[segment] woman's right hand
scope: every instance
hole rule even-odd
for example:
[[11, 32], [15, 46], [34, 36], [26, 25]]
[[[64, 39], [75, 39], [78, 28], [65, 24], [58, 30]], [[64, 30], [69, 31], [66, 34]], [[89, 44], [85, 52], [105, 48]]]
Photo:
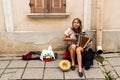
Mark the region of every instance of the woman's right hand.
[[71, 40], [76, 41], [78, 39], [74, 36], [70, 36]]

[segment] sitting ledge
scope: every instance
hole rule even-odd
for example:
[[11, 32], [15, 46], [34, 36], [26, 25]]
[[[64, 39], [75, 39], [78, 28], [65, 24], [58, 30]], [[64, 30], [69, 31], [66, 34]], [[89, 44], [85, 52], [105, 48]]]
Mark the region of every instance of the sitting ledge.
[[28, 13], [27, 16], [32, 17], [65, 17], [69, 16], [69, 13]]

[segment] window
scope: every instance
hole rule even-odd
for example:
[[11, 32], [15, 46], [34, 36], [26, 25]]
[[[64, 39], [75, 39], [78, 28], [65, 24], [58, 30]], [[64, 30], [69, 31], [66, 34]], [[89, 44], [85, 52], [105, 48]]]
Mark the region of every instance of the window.
[[31, 13], [65, 13], [66, 11], [66, 0], [30, 0]]

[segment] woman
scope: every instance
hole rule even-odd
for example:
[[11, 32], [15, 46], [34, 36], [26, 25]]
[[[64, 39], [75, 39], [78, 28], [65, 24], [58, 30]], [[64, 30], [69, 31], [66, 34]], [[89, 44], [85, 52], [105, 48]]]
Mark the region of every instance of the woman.
[[83, 52], [83, 48], [79, 46], [76, 46], [77, 38], [78, 34], [82, 34], [82, 23], [80, 19], [79, 18], [75, 18], [72, 22], [72, 27], [67, 29], [64, 33], [64, 41], [68, 41], [68, 46], [67, 46], [70, 53], [71, 59], [71, 69], [74, 70], [75, 70], [76, 66], [75, 68], [75, 62], [76, 58], [75, 60], [75, 54], [77, 56], [78, 68], [78, 74], [81, 78], [83, 76], [82, 65], [82, 57], [81, 53]]

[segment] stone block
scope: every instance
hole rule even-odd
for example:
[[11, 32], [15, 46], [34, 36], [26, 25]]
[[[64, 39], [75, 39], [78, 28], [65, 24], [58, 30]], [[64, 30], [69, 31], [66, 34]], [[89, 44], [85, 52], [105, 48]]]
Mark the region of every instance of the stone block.
[[114, 66], [114, 68], [117, 73], [119, 77], [120, 75], [120, 66], [116, 66], [115, 68]]
[[27, 67], [44, 67], [44, 64], [45, 62], [38, 60], [31, 60], [29, 61], [28, 62]]
[[22, 79], [25, 80], [23, 79], [31, 80], [35, 80], [42, 79], [43, 73], [43, 68], [27, 68], [24, 73]]
[[6, 68], [8, 65], [10, 61], [0, 61], [0, 70], [2, 68]]
[[112, 66], [120, 66], [120, 58], [118, 57], [114, 58], [107, 58], [109, 62]]
[[46, 62], [46, 66], [44, 67], [59, 67], [59, 62], [60, 60], [58, 58], [57, 60], [48, 62]]
[[47, 79], [51, 80], [55, 80], [64, 79], [63, 72], [58, 68], [46, 68], [44, 74], [44, 78], [43, 79], [49, 80]]
[[19, 60], [15, 60], [14, 62], [14, 60], [9, 64], [8, 68], [24, 68], [26, 66], [27, 62], [28, 61]]
[[112, 66], [110, 65], [105, 65], [104, 68], [107, 73], [114, 70]]
[[3, 73], [1, 78], [0, 79], [3, 80], [13, 80], [20, 79], [22, 75], [24, 69], [6, 69], [4, 73]]
[[70, 70], [66, 72], [64, 72], [65, 78], [65, 80], [85, 80], [84, 74], [83, 77], [79, 77], [78, 73], [78, 69], [77, 69], [74, 71]]
[[105, 78], [102, 71], [101, 72], [100, 68], [92, 68], [89, 70], [85, 70], [85, 74], [87, 79], [94, 79], [92, 80], [97, 79], [103, 79], [104, 80]]

